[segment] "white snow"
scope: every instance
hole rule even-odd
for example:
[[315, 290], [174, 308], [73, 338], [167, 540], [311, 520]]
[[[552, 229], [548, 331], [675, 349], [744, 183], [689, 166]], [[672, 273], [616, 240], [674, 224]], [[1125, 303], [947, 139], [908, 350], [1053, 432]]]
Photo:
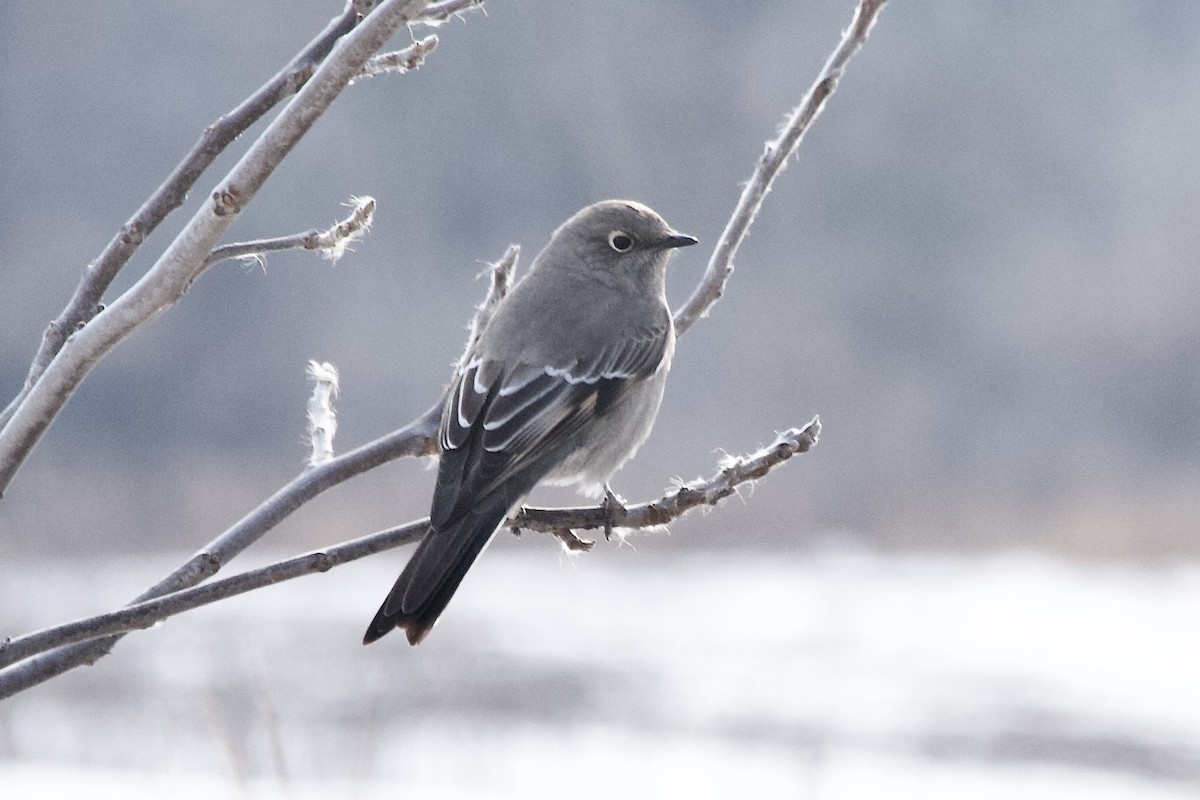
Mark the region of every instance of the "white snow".
[[[5, 798], [312, 797], [613, 797], [978, 798], [1154, 800], [1200, 797], [1200, 568], [1082, 565], [1029, 554], [972, 558], [846, 553], [730, 553], [681, 555], [641, 539], [637, 550], [609, 546], [577, 559], [561, 559], [527, 539], [491, 550], [475, 568], [429, 641], [413, 650], [397, 635], [364, 649], [357, 641], [403, 557], [377, 558], [186, 615], [120, 643], [114, 655], [0, 704], [0, 792]], [[11, 635], [112, 605], [166, 565], [138, 563], [9, 564], [0, 568], [0, 633]]]

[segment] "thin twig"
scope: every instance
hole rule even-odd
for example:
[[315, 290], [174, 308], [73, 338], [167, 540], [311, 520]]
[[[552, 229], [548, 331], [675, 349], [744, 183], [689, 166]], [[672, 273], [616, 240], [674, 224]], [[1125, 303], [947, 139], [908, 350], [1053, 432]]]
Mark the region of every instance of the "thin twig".
[[281, 237], [226, 244], [213, 249], [205, 259], [201, 268], [193, 277], [193, 281], [208, 268], [224, 260], [251, 258], [267, 253], [293, 249], [322, 250], [331, 261], [336, 261], [352, 243], [361, 238], [372, 224], [376, 203], [372, 197], [352, 198], [347, 205], [353, 208], [352, 213], [345, 219], [324, 230], [313, 229], [306, 232]]
[[484, 0], [441, 0], [441, 2], [431, 2], [413, 22], [434, 27], [441, 25], [451, 17], [459, 15], [466, 11], [483, 6]]
[[423, 64], [425, 59], [438, 46], [439, 42], [437, 35], [431, 35], [415, 42], [405, 49], [386, 53], [374, 56], [367, 62], [359, 73], [359, 77], [369, 78], [388, 73], [401, 74], [417, 69]]
[[457, 365], [460, 370], [465, 367], [477, 341], [490, 320], [498, 304], [508, 292], [511, 286], [521, 250], [520, 245], [510, 244], [501, 258], [488, 266], [486, 271], [489, 277], [489, 288], [483, 300], [476, 308], [469, 329], [469, 333], [464, 351]]
[[[121, 609], [34, 632], [0, 644], [0, 678], [0, 699], [7, 695], [9, 672], [20, 670], [20, 663], [47, 651], [150, 627], [168, 617], [234, 596], [305, 575], [324, 572], [336, 566], [419, 540], [428, 529], [428, 517], [409, 523], [178, 592], [132, 604]], [[630, 529], [662, 526], [699, 506], [714, 506], [736, 491], [740, 484], [756, 481], [794, 455], [808, 452], [818, 441], [821, 423], [815, 418], [802, 429], [792, 429], [778, 436], [772, 444], [748, 456], [726, 460], [711, 478], [675, 488], [660, 499], [615, 510], [613, 521], [618, 527]], [[511, 527], [548, 532], [560, 538], [570, 550], [588, 550], [592, 543], [575, 536], [571, 530], [605, 527], [605, 506], [561, 509], [526, 509], [507, 524]]]
[[779, 136], [768, 143], [714, 250], [700, 284], [674, 317], [677, 333], [683, 333], [699, 318], [704, 316], [722, 294], [734, 268], [733, 259], [740, 245], [745, 238], [773, 183], [797, 149], [805, 133], [824, 107], [825, 101], [834, 91], [848, 61], [862, 47], [880, 11], [888, 0], [860, 0], [848, 29], [801, 102], [790, 114]]

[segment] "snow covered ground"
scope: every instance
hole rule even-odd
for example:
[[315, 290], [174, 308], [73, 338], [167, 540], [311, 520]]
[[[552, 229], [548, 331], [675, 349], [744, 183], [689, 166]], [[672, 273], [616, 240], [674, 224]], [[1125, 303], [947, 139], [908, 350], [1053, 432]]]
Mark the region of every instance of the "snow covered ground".
[[[342, 798], [614, 797], [973, 798], [1170, 800], [1200, 797], [1200, 567], [1085, 566], [1032, 555], [977, 558], [890, 556], [862, 552], [686, 554], [640, 539], [637, 550], [608, 546], [574, 560], [528, 538], [493, 548], [477, 566], [428, 642], [413, 650], [395, 635], [365, 649], [357, 641], [404, 556], [384, 556], [183, 616], [121, 642], [113, 656], [0, 704], [0, 794], [5, 798]], [[0, 563], [0, 634], [13, 634], [111, 606], [153, 580], [168, 563], [32, 564]]]

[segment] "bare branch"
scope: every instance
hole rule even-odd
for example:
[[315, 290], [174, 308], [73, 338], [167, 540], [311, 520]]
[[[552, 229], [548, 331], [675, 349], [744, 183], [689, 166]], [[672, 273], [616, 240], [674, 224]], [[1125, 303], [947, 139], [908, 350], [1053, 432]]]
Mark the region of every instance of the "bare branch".
[[561, 539], [561, 529], [604, 529], [609, 523], [616, 528], [635, 529], [662, 526], [699, 506], [713, 506], [737, 491], [739, 485], [761, 479], [772, 469], [797, 454], [806, 453], [817, 444], [821, 428], [819, 418], [815, 417], [801, 429], [790, 429], [780, 434], [771, 444], [748, 456], [727, 459], [721, 466], [720, 471], [707, 480], [693, 482], [678, 487], [657, 501], [610, 509], [605, 506], [551, 509], [524, 508], [518, 516], [507, 523], [510, 527], [554, 534]]
[[387, 73], [402, 74], [419, 68], [424, 62], [426, 56], [436, 48], [439, 43], [437, 35], [431, 35], [423, 39], [417, 41], [405, 49], [382, 54], [375, 56], [368, 61], [359, 73], [359, 77], [368, 78]]
[[[22, 663], [48, 651], [147, 628], [164, 619], [198, 607], [304, 575], [326, 571], [339, 565], [419, 540], [428, 530], [428, 517], [410, 523], [199, 586], [133, 604], [118, 610], [60, 625], [0, 643], [0, 699], [22, 688], [26, 665]], [[714, 506], [736, 491], [740, 484], [761, 479], [772, 469], [797, 454], [808, 452], [818, 441], [821, 423], [815, 418], [802, 429], [792, 429], [778, 436], [772, 444], [749, 456], [726, 460], [713, 478], [679, 487], [658, 500], [615, 510], [614, 522], [621, 528], [660, 527], [699, 506]], [[592, 543], [575, 535], [571, 529], [604, 527], [607, 512], [604, 506], [564, 509], [524, 509], [508, 526], [548, 532], [558, 537], [569, 550], [590, 551]]]
[[164, 596], [132, 604], [115, 611], [52, 627], [0, 643], [0, 699], [9, 695], [8, 683], [17, 683], [24, 665], [19, 663], [42, 653], [104, 637], [111, 637], [150, 627], [171, 616], [241, 594], [305, 575], [327, 571], [336, 566], [419, 540], [429, 530], [427, 518], [330, 547]]
[[287, 154], [375, 52], [402, 26], [410, 22], [427, 4], [427, 0], [385, 0], [355, 30], [343, 37], [293, 100], [265, 130], [212, 193], [212, 202], [202, 206], [142, 279], [79, 331], [70, 337], [0, 432], [0, 495], [5, 490], [12, 477], [86, 375], [119, 342], [179, 299], [236, 214], [246, 205]]
[[683, 333], [698, 319], [706, 315], [713, 304], [719, 299], [734, 268], [733, 261], [737, 250], [745, 238], [773, 183], [797, 149], [805, 133], [824, 107], [824, 103], [834, 91], [848, 61], [862, 47], [878, 15], [887, 0], [860, 0], [848, 29], [801, 102], [789, 115], [781, 132], [776, 139], [769, 142], [739, 200], [737, 205], [716, 246], [700, 283], [686, 303], [674, 314], [677, 333]]
[[0, 416], [0, 429], [6, 424], [71, 334], [91, 320], [99, 311], [104, 292], [141, 244], [169, 214], [183, 203], [194, 184], [217, 156], [246, 130], [283, 99], [297, 92], [306, 82], [337, 41], [358, 24], [359, 15], [349, 1], [344, 10], [278, 73], [238, 106], [212, 123], [166, 180], [120, 229], [95, 261], [88, 265], [74, 294], [58, 317], [47, 327], [22, 389]]
[[356, 241], [365, 235], [373, 221], [376, 202], [372, 197], [352, 198], [346, 205], [353, 208], [351, 215], [324, 231], [315, 229], [288, 236], [228, 244], [217, 247], [206, 257], [201, 268], [193, 277], [193, 281], [210, 267], [224, 260], [250, 258], [266, 253], [294, 249], [322, 250], [331, 261], [336, 261]]

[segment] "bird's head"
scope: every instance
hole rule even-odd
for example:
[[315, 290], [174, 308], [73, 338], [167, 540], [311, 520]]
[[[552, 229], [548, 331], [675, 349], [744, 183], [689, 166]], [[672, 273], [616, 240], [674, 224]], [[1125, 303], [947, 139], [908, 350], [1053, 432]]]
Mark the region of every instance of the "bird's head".
[[667, 262], [674, 249], [694, 244], [698, 241], [691, 236], [677, 232], [657, 213], [641, 203], [625, 200], [606, 200], [586, 207], [570, 218], [555, 231], [546, 250], [547, 262], [573, 269], [585, 269], [603, 280], [631, 278], [641, 288], [660, 291]]

